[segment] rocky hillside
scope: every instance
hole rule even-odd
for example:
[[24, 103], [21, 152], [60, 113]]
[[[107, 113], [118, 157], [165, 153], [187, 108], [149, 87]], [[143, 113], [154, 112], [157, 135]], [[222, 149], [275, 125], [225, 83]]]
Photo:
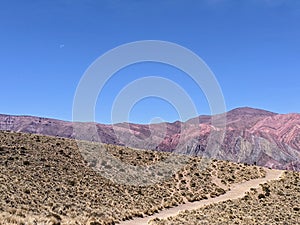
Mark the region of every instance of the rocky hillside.
[[[165, 123], [146, 125], [122, 123], [111, 125], [107, 125], [91, 123], [75, 123], [43, 118], [24, 116], [18, 116], [0, 115], [0, 129], [21, 132], [34, 133], [46, 135], [70, 138], [76, 138], [74, 126], [80, 127], [81, 133], [80, 139], [132, 147], [170, 152], [178, 152], [193, 155], [207, 156], [220, 159], [259, 165], [273, 168], [295, 170], [300, 171], [300, 114], [287, 114], [283, 115], [257, 109], [247, 108], [239, 108], [226, 113], [226, 128], [215, 127], [218, 122], [218, 116], [213, 117], [209, 116], [200, 116], [184, 122]], [[222, 141], [218, 138], [224, 134], [224, 138]], [[96, 129], [96, 133], [92, 134], [94, 129]]]
[[260, 185], [260, 188], [251, 188], [249, 192], [242, 198], [231, 200], [221, 202], [205, 206], [195, 210], [187, 210], [178, 214], [177, 216], [162, 220], [156, 219], [149, 223], [152, 225], [196, 225], [200, 224], [207, 225], [231, 225], [240, 224], [255, 225], [278, 224], [300, 224], [300, 219], [299, 215], [300, 207], [300, 192], [299, 188], [300, 184], [300, 173], [296, 172], [286, 171], [280, 180], [274, 180]]
[[[178, 156], [186, 159], [186, 163], [176, 171], [171, 174], [165, 179], [147, 186], [135, 185], [131, 181], [115, 182], [98, 172], [98, 163], [93, 167], [87, 165], [91, 162], [84, 161], [83, 152], [78, 149], [78, 143], [71, 139], [59, 138], [31, 134], [7, 132], [0, 132], [0, 225], [62, 225], [66, 224], [91, 225], [113, 225], [120, 221], [130, 220], [134, 217], [142, 217], [153, 214], [167, 208], [173, 207], [188, 202], [198, 201], [202, 199], [210, 199], [225, 194], [234, 184], [263, 177], [267, 174], [264, 169], [259, 167], [214, 160], [204, 168], [200, 167], [202, 161], [201, 157]], [[141, 150], [136, 150], [121, 146], [105, 145], [107, 152], [127, 165], [149, 167], [170, 157], [170, 153]], [[94, 154], [101, 147], [99, 143], [84, 142]], [[122, 173], [123, 167], [116, 171], [106, 162], [101, 161], [101, 165], [109, 169], [111, 173]]]

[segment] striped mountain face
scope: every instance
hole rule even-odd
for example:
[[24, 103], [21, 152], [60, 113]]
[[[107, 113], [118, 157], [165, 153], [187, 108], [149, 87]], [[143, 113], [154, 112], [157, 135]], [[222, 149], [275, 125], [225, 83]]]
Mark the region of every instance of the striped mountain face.
[[[27, 116], [20, 116], [0, 115], [0, 130], [5, 130], [69, 138], [77, 138], [92, 141], [97, 141], [109, 144], [123, 145], [136, 148], [179, 153], [185, 154], [205, 156], [213, 158], [264, 166], [272, 168], [294, 170], [300, 171], [300, 114], [278, 114], [258, 109], [246, 108], [237, 108], [222, 115], [226, 120], [226, 126], [218, 126], [218, 121], [222, 116], [201, 116], [189, 120], [185, 122], [163, 123], [145, 125], [141, 124], [121, 123], [112, 125], [108, 125], [93, 123], [86, 123], [70, 122], [44, 118]], [[78, 131], [81, 135], [77, 135]]]

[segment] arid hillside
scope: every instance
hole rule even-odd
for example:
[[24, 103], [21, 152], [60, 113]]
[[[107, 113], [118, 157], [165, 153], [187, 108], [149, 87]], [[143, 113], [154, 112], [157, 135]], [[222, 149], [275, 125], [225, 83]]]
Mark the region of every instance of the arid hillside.
[[181, 212], [179, 215], [162, 220], [158, 219], [155, 219], [150, 222], [151, 225], [196, 225], [200, 224], [207, 225], [215, 225], [213, 224], [224, 225], [244, 224], [251, 225], [282, 224], [290, 225], [291, 224], [300, 224], [300, 172], [288, 172], [286, 171], [281, 179], [268, 182], [263, 184], [258, 188], [253, 188], [242, 198], [234, 200], [229, 200], [210, 205], [194, 210]]
[[[265, 176], [265, 169], [259, 167], [214, 160], [210, 163], [202, 158], [198, 157], [189, 157], [182, 155], [177, 157], [187, 160], [185, 164], [167, 178], [151, 185], [135, 185], [130, 181], [123, 183], [114, 182], [96, 171], [102, 166], [109, 170], [109, 165], [101, 161], [101, 165], [85, 161], [74, 140], [62, 138], [21, 133], [5, 132], [0, 132], [0, 224], [16, 224], [23, 225], [50, 224], [54, 225], [65, 224], [86, 224], [91, 225], [112, 224], [134, 218], [151, 215], [164, 209], [177, 206], [186, 202], [193, 202], [205, 199], [215, 198], [226, 193], [233, 184]], [[105, 148], [110, 155], [128, 165], [149, 167], [170, 157], [172, 153], [166, 153], [132, 149], [120, 146], [106, 145]], [[97, 149], [100, 144], [85, 142], [89, 149]]]

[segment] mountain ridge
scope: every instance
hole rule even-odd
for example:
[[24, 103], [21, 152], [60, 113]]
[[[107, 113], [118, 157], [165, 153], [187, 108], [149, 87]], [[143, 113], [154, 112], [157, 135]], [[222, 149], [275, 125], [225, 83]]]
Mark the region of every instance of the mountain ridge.
[[[267, 110], [261, 109], [244, 106], [245, 107], [240, 107], [232, 109], [226, 112], [225, 112], [225, 114], [237, 112], [239, 111], [243, 113], [252, 114], [260, 112], [263, 114], [269, 113], [270, 114], [280, 114]], [[47, 117], [31, 115], [23, 114], [10, 114], [0, 113], [0, 117], [5, 116], [18, 117], [33, 118], [46, 119], [58, 121], [69, 122], [82, 122], [80, 121], [74, 121]], [[200, 114], [199, 116], [192, 118], [185, 120], [187, 121], [182, 121], [178, 120], [171, 122], [170, 121], [161, 123], [175, 123], [177, 122], [184, 123], [199, 117], [203, 118], [208, 117], [216, 116], [224, 113], [220, 113], [220, 114], [211, 115], [205, 114]], [[149, 123], [145, 123], [127, 122], [117, 122], [119, 123], [114, 123], [117, 124], [127, 123], [134, 124], [145, 125], [149, 125]], [[94, 123], [106, 125], [114, 125], [114, 124], [110, 124], [97, 122], [93, 121], [86, 121], [82, 123]], [[286, 113], [280, 115], [295, 114], [299, 114], [294, 112], [292, 113]]]
[[[287, 114], [279, 114], [264, 110], [247, 107], [233, 109], [226, 113], [212, 116], [206, 115], [201, 115], [183, 122], [177, 121], [171, 123], [167, 122], [151, 124], [120, 123], [111, 125], [92, 122], [72, 122], [54, 119], [30, 116], [16, 116], [0, 114], [0, 130], [6, 130], [18, 132], [33, 133], [52, 136], [68, 138], [78, 138], [75, 127], [80, 128], [80, 132], [85, 135], [79, 139], [81, 139], [137, 148], [196, 155], [212, 157], [218, 159], [259, 165], [279, 169], [300, 170], [300, 114], [295, 113]], [[226, 118], [226, 126], [222, 127], [215, 126], [218, 122], [222, 123], [224, 118]], [[218, 135], [225, 135], [221, 144], [217, 137]]]

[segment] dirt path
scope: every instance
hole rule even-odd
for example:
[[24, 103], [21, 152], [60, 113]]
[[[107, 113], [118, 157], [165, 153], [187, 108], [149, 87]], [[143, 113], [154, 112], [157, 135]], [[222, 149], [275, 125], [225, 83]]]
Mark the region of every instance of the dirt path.
[[273, 180], [279, 179], [283, 172], [284, 171], [278, 170], [272, 170], [266, 169], [266, 177], [252, 180], [237, 184], [232, 185], [230, 191], [228, 191], [223, 195], [217, 197], [199, 201], [191, 203], [186, 203], [173, 208], [166, 209], [162, 211], [151, 216], [146, 217], [142, 218], [135, 218], [132, 220], [121, 222], [118, 224], [123, 225], [144, 225], [148, 224], [148, 221], [155, 218], [164, 219], [172, 216], [176, 216], [180, 211], [197, 209], [203, 206], [224, 201], [231, 199], [235, 199], [240, 198], [244, 196], [246, 192], [250, 190], [250, 188], [258, 188], [260, 183], [262, 184], [268, 181]]

